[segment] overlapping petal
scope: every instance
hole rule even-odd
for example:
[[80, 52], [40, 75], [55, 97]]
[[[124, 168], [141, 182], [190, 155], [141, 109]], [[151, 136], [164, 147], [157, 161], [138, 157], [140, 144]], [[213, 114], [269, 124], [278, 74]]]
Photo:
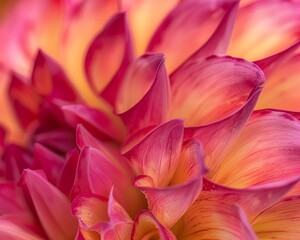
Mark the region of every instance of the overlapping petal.
[[[231, 55], [245, 58], [249, 60], [258, 60], [283, 50], [297, 41], [299, 41], [300, 13], [300, 5], [299, 1], [271, 0], [264, 1], [254, 1], [239, 10], [231, 41], [228, 52]], [[270, 16], [274, 16], [269, 18], [265, 16]], [[276, 27], [276, 31], [272, 30]]]
[[[170, 91], [169, 81], [164, 64], [164, 57], [162, 54], [155, 53], [151, 54], [145, 54], [133, 62], [122, 82], [120, 88], [120, 92], [117, 98], [116, 107], [116, 112], [122, 119], [130, 132], [135, 132], [143, 128], [151, 126], [156, 126], [165, 121], [169, 105]], [[132, 94], [131, 90], [134, 90], [134, 94]]]
[[176, 68], [206, 42], [213, 33], [216, 28], [227, 11], [235, 5], [237, 1], [234, 0], [230, 1], [217, 1], [213, 0], [204, 4], [200, 1], [196, 0], [190, 1], [182, 1], [171, 11], [161, 24], [153, 36], [148, 46], [147, 51], [163, 52], [167, 58], [166, 64], [168, 71], [172, 72]]
[[[52, 185], [43, 177], [37, 172], [28, 169], [24, 171], [21, 180], [21, 184], [24, 190], [29, 196], [32, 202], [36, 212], [45, 232], [49, 239], [53, 240], [64, 239], [68, 239], [74, 237], [76, 233], [76, 228], [77, 226], [76, 221], [71, 215], [69, 208], [70, 203], [66, 196], [56, 188]], [[67, 224], [68, 228], [63, 227]]]

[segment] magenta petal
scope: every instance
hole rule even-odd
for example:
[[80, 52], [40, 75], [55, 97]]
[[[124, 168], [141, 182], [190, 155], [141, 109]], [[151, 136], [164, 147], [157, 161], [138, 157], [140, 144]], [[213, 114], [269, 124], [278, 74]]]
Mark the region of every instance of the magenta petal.
[[30, 86], [26, 85], [22, 79], [18, 76], [14, 74], [13, 74], [11, 78], [11, 82], [8, 91], [9, 97], [12, 103], [17, 116], [19, 121], [23, 128], [27, 128], [31, 126], [37, 118], [38, 117], [38, 113], [40, 101], [39, 97], [35, 91], [32, 86]]
[[203, 186], [203, 197], [209, 199], [218, 200], [225, 203], [232, 204], [237, 204], [241, 206], [245, 212], [248, 217], [252, 217], [257, 214], [269, 207], [276, 202], [281, 198], [300, 181], [300, 177], [292, 178], [268, 184], [242, 189], [232, 188], [217, 184], [209, 180], [204, 179]]
[[32, 168], [37, 169], [43, 169], [45, 172], [47, 177], [52, 184], [56, 185], [58, 182], [60, 174], [64, 164], [64, 158], [63, 158], [57, 154], [43, 146], [43, 145], [36, 143], [34, 146], [34, 152], [33, 163]]
[[174, 234], [168, 229], [163, 226], [153, 215], [150, 211], [141, 211], [136, 217], [134, 223], [134, 225], [132, 231], [131, 240], [150, 239], [152, 238], [150, 237], [156, 238], [154, 239], [158, 238], [162, 240], [175, 240], [176, 238]]
[[146, 175], [151, 177], [154, 182], [154, 186], [159, 187], [166, 186], [170, 181], [176, 170], [178, 164], [180, 151], [181, 149], [183, 133], [183, 120], [176, 119], [168, 122], [162, 125], [155, 129], [141, 140], [134, 146], [130, 150], [125, 153], [137, 175]]
[[68, 101], [72, 102], [76, 101], [77, 97], [76, 93], [65, 74], [61, 68], [58, 63], [57, 63], [44, 53], [41, 51], [39, 51], [36, 58], [32, 74], [32, 83], [36, 90], [41, 96], [48, 97], [51, 99], [56, 99]]
[[64, 239], [74, 238], [76, 231], [77, 226], [76, 221], [71, 215], [69, 208], [70, 203], [66, 196], [36, 172], [31, 170], [24, 170], [22, 177], [20, 181], [23, 188], [30, 196], [40, 221], [47, 235], [51, 240]]
[[85, 62], [85, 68], [87, 77], [95, 92], [102, 95], [106, 100], [112, 104], [114, 104], [117, 95], [121, 80], [127, 67], [133, 59], [133, 54], [132, 45], [127, 22], [126, 20], [125, 13], [119, 13], [113, 17], [103, 30], [95, 39], [88, 50]]
[[120, 88], [120, 92], [117, 99], [116, 106], [116, 111], [124, 122], [130, 132], [136, 131], [143, 128], [151, 126], [156, 126], [165, 121], [169, 105], [169, 97], [170, 92], [169, 81], [164, 65], [164, 58], [162, 54], [155, 53], [157, 54], [146, 54], [134, 61], [127, 72]]
[[75, 105], [68, 105], [61, 107], [64, 113], [67, 121], [71, 126], [76, 127], [80, 123], [82, 124], [92, 132], [99, 136], [103, 138], [108, 137], [114, 139], [120, 139], [124, 134], [108, 116], [99, 110], [94, 108], [89, 107], [81, 104]]
[[166, 56], [168, 60], [166, 64], [169, 71], [171, 72], [175, 69], [205, 43], [213, 33], [225, 14], [237, 4], [237, 1], [225, 1], [213, 0], [205, 2], [205, 4], [201, 1], [194, 0], [190, 1], [181, 1], [169, 14], [160, 25], [150, 42], [147, 51], [154, 52], [163, 52]]
[[[243, 106], [228, 117], [224, 119], [214, 123], [197, 127], [189, 127], [185, 129], [184, 139], [190, 139], [195, 138], [202, 142], [206, 158], [205, 162], [208, 168], [218, 164], [218, 162], [222, 160], [222, 157], [226, 151], [236, 139], [252, 112], [262, 89], [258, 89], [251, 95]], [[221, 135], [223, 141], [219, 141]]]
[[153, 214], [164, 226], [171, 227], [177, 222], [179, 218], [183, 216], [186, 211], [190, 207], [200, 194], [202, 187], [202, 177], [205, 171], [203, 164], [204, 159], [200, 145], [197, 142], [191, 141], [184, 144], [177, 169], [173, 178], [170, 186], [163, 188], [154, 187], [151, 177], [147, 176], [139, 176], [134, 179], [134, 185], [140, 189], [145, 194], [148, 204], [149, 209]]
[[33, 222], [31, 218], [26, 215], [20, 214], [6, 214], [0, 216], [0, 239], [11, 240], [43, 240], [46, 238], [42, 232], [37, 226], [35, 222]]
[[247, 100], [250, 95], [264, 83], [265, 79], [262, 71], [254, 64], [245, 60], [226, 56], [224, 57], [212, 56], [205, 59], [192, 59], [186, 63], [184, 68], [181, 68], [170, 77], [171, 81], [171, 85], [172, 103], [170, 109], [171, 118], [184, 117], [186, 126], [197, 126], [217, 121], [230, 115], [241, 107]]

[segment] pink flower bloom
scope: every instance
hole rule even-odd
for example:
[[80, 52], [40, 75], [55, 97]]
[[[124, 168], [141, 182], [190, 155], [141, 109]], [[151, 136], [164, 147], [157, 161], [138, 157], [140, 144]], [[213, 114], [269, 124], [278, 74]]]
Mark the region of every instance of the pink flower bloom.
[[128, 0], [52, 0], [38, 1], [17, 0], [0, 4], [0, 33], [3, 49], [0, 59], [1, 122], [0, 131], [0, 239], [92, 239], [267, 239], [271, 238], [298, 239], [300, 235], [298, 223], [300, 219], [300, 163], [300, 127], [299, 86], [300, 2], [296, 0], [213, 0], [209, 1], [195, 0], [142, 1]]

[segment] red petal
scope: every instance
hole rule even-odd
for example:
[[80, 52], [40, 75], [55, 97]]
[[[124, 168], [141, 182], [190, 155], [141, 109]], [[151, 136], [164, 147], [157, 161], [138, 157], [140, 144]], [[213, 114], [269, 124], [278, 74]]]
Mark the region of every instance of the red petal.
[[112, 104], [114, 104], [117, 93], [120, 86], [120, 81], [122, 78], [127, 67], [133, 58], [132, 43], [129, 35], [129, 31], [124, 13], [119, 13], [112, 18], [105, 27], [103, 31], [95, 38], [88, 50], [85, 62], [85, 68], [88, 79], [95, 92], [104, 96], [106, 100]]
[[56, 99], [68, 101], [73, 102], [77, 100], [77, 95], [75, 91], [69, 82], [69, 81], [65, 74], [59, 65], [53, 60], [41, 51], [39, 51], [35, 60], [32, 75], [32, 83], [36, 90], [41, 96], [50, 98], [51, 100]]
[[219, 120], [229, 115], [242, 106], [256, 89], [264, 82], [264, 76], [262, 71], [254, 64], [241, 59], [226, 57], [221, 57], [213, 56], [202, 60], [192, 60], [187, 63], [185, 67], [178, 70], [171, 77], [171, 85], [172, 101], [170, 113], [172, 118], [184, 117], [186, 126], [192, 126], [209, 123]]
[[204, 174], [203, 161], [204, 159], [200, 145], [196, 142], [191, 141], [184, 144], [177, 169], [171, 183], [168, 187], [162, 188], [154, 187], [151, 177], [144, 176], [140, 176], [134, 179], [134, 184], [145, 194], [148, 204], [149, 209], [158, 220], [165, 226], [172, 227], [193, 203], [199, 195], [202, 188], [202, 175]]
[[139, 58], [132, 64], [125, 77], [122, 83], [116, 105], [116, 111], [120, 116], [128, 128], [131, 132], [139, 130], [139, 129], [151, 126], [156, 126], [160, 124], [165, 120], [169, 104], [169, 80], [164, 65], [164, 58], [162, 54], [146, 54]]
[[47, 235], [51, 240], [62, 239], [74, 238], [76, 233], [77, 224], [75, 219], [71, 215], [69, 208], [70, 203], [66, 196], [62, 193], [45, 179], [36, 172], [31, 170], [24, 170], [21, 180], [20, 180], [24, 190], [29, 194], [33, 203], [38, 216], [41, 223]]
[[176, 119], [168, 122], [160, 126], [154, 130], [138, 143], [128, 151], [125, 155], [129, 160], [131, 164], [137, 175], [146, 175], [151, 177], [154, 182], [154, 186], [159, 187], [166, 186], [170, 181], [176, 170], [178, 164], [180, 151], [181, 149], [183, 133], [183, 124], [182, 120]]

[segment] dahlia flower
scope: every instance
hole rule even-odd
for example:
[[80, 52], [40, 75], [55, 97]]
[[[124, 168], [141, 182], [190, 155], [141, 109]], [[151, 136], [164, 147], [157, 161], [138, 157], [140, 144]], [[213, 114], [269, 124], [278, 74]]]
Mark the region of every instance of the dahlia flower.
[[117, 0], [15, 0], [0, 2], [0, 29], [2, 52], [0, 58], [0, 110], [0, 238], [12, 240], [118, 239], [300, 239], [300, 110], [298, 89], [300, 85], [300, 57], [298, 48], [300, 44], [300, 2], [296, 0]]

